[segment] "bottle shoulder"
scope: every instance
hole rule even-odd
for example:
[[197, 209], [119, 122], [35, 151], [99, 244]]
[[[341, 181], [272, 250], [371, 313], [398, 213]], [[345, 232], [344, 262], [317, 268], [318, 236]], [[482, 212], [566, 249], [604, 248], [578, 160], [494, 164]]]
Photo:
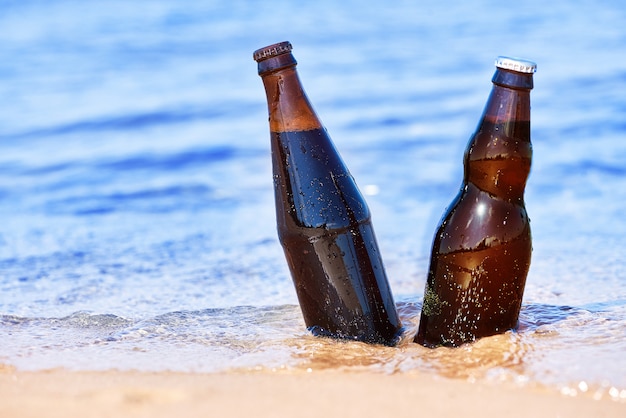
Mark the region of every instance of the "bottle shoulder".
[[530, 137], [530, 121], [512, 121], [505, 123], [500, 123], [496, 124], [483, 120], [475, 132], [470, 139], [467, 152], [470, 160], [497, 159], [517, 158], [528, 159], [532, 159], [532, 145]]
[[468, 182], [463, 188], [446, 213], [439, 226], [435, 239], [435, 249], [441, 254], [459, 251], [465, 251], [488, 247], [512, 241], [521, 235], [530, 234], [529, 219], [523, 203], [513, 202], [496, 197]]
[[530, 122], [516, 123], [495, 125], [483, 123], [470, 140], [464, 159], [466, 181], [473, 183], [481, 189], [503, 199], [521, 201], [530, 171], [532, 160], [532, 145], [530, 141]]
[[352, 176], [346, 167], [324, 129], [316, 129], [307, 131], [272, 133], [272, 155], [277, 205], [277, 209], [286, 212], [286, 216], [294, 226], [312, 228], [335, 229], [353, 227], [370, 220], [370, 211]]

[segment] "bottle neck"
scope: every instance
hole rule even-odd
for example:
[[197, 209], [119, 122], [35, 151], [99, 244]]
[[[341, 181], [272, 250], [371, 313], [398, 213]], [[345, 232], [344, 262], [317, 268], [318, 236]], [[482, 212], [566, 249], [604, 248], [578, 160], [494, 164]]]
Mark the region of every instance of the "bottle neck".
[[522, 202], [525, 185], [530, 169], [532, 154], [532, 147], [530, 139], [530, 89], [523, 89], [494, 83], [493, 87], [479, 124], [468, 145], [465, 155], [465, 178], [482, 190], [506, 200]]
[[510, 70], [502, 68], [497, 68], [497, 69], [493, 76], [492, 81], [494, 84], [515, 89], [527, 90], [531, 90], [534, 86], [532, 73], [524, 73]]
[[501, 135], [522, 140], [530, 140], [530, 90], [524, 89], [516, 89], [505, 86], [494, 84], [483, 113], [480, 124], [478, 128], [480, 130], [482, 125], [486, 124], [492, 126], [497, 126]]
[[[261, 70], [261, 63], [259, 63], [259, 74], [262, 78], [267, 98], [270, 128], [270, 132], [288, 132], [312, 130], [322, 128], [322, 125], [306, 95], [297, 73], [294, 60], [284, 59], [285, 55], [290, 58], [291, 54], [286, 54], [263, 61], [265, 70]], [[285, 67], [280, 65], [286, 63]]]

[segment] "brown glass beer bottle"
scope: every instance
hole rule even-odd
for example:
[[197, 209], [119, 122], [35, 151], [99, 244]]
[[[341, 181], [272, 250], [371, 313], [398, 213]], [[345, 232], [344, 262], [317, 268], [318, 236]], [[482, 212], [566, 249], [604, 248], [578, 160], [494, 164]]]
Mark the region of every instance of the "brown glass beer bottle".
[[313, 334], [394, 346], [399, 337], [401, 326], [372, 227], [368, 206], [310, 103], [300, 82], [290, 42], [282, 42], [255, 51], [253, 56], [258, 63], [258, 73], [262, 77], [268, 104], [278, 235], [284, 250], [306, 325]]
[[429, 347], [442, 346], [457, 346], [470, 341], [516, 328], [531, 257], [531, 231], [524, 201], [524, 190], [531, 166], [532, 148], [530, 138], [530, 97], [536, 65], [529, 61], [503, 57], [496, 59], [496, 71], [492, 80], [493, 87], [477, 129], [471, 138], [464, 155], [464, 178], [461, 190], [447, 210], [435, 234], [419, 327], [415, 342]]

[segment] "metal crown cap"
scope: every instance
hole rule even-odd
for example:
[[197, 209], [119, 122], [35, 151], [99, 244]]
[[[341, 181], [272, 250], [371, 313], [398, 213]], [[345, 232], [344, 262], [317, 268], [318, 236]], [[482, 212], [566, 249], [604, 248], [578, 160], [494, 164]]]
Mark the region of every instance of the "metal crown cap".
[[495, 62], [495, 66], [503, 69], [510, 70], [523, 73], [529, 73], [531, 74], [536, 72], [537, 67], [536, 63], [528, 60], [517, 58], [503, 56], [499, 56]]
[[283, 54], [291, 52], [292, 46], [290, 42], [284, 41], [285, 42], [276, 43], [254, 51], [253, 56], [254, 60], [258, 62]]

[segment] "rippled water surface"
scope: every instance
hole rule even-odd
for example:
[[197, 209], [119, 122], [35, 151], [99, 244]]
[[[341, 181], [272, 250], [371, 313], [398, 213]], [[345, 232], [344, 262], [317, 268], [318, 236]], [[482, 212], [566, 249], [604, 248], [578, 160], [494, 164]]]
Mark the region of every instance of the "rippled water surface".
[[[234, 369], [298, 370], [334, 368], [392, 373], [431, 373], [471, 380], [506, 380], [525, 385], [546, 385], [565, 393], [626, 400], [626, 217], [626, 10], [620, 1], [524, 2], [516, 6], [498, 1], [406, 2], [364, 6], [354, 1], [282, 2], [98, 1], [4, 1], [0, 21], [0, 280], [0, 362], [28, 370], [45, 368], [171, 370], [211, 372]], [[265, 95], [252, 58], [253, 49], [290, 39], [309, 96], [367, 198], [394, 294], [406, 328], [406, 338], [397, 349], [313, 338], [306, 332], [275, 230]], [[487, 100], [496, 55], [521, 56], [538, 62], [532, 101], [533, 166], [526, 195], [533, 231], [534, 253], [518, 330], [456, 349], [427, 349], [409, 342], [417, 327], [431, 241], [438, 220], [461, 182], [463, 150]]]

